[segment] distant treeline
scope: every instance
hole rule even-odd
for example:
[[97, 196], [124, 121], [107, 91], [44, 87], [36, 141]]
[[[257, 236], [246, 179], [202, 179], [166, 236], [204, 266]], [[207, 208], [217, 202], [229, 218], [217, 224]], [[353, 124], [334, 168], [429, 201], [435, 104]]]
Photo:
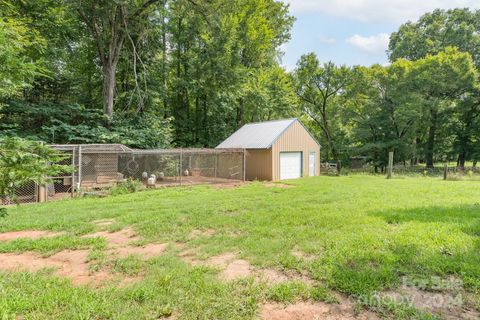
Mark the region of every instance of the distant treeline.
[[461, 9], [447, 11], [437, 10], [421, 17], [419, 21], [405, 23], [391, 37], [388, 53], [390, 66], [352, 67], [338, 66], [330, 62], [320, 63], [314, 53], [302, 56], [293, 72], [287, 72], [280, 66], [281, 46], [288, 41], [294, 20], [285, 4], [272, 0], [157, 0], [112, 1], [9, 0], [0, 2], [0, 136], [16, 136], [53, 143], [88, 143], [117, 142], [140, 148], [177, 146], [190, 147], [212, 147], [247, 122], [299, 116], [321, 142], [324, 160], [348, 162], [351, 156], [363, 156], [375, 166], [385, 166], [388, 151], [395, 151], [395, 162], [415, 163], [424, 162], [429, 166], [438, 161], [455, 160], [462, 166], [465, 161], [474, 161], [480, 157], [480, 94], [478, 70], [480, 66], [480, 12]]

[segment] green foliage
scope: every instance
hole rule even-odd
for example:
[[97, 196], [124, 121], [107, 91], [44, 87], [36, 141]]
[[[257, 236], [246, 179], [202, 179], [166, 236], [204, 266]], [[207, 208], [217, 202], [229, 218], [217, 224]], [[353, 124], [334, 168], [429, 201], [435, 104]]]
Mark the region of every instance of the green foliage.
[[108, 128], [106, 118], [99, 109], [89, 109], [77, 104], [31, 104], [12, 101], [0, 110], [0, 117], [3, 121], [0, 125], [4, 135], [15, 136], [44, 141], [51, 143], [121, 143], [131, 147], [140, 148], [164, 148], [170, 145], [172, 137], [171, 119], [162, 119], [153, 114], [145, 113], [138, 117], [118, 116]]
[[132, 178], [129, 178], [122, 182], [120, 182], [115, 186], [110, 189], [109, 188], [109, 193], [114, 196], [119, 195], [137, 192], [138, 191], [144, 188], [143, 184], [139, 181]]
[[25, 88], [29, 85], [31, 80], [40, 71], [37, 65], [31, 61], [26, 57], [26, 53], [31, 47], [44, 45], [41, 40], [30, 34], [25, 24], [17, 20], [6, 19], [2, 19], [0, 14], [0, 99], [17, 95], [21, 89]]
[[28, 182], [34, 182], [38, 184], [44, 184], [49, 181], [49, 177], [57, 175], [63, 172], [68, 172], [71, 168], [67, 166], [57, 164], [62, 160], [65, 159], [65, 155], [60, 154], [55, 150], [41, 143], [13, 137], [14, 138], [4, 138], [0, 140], [0, 196], [8, 197], [15, 201], [15, 192], [17, 188]]

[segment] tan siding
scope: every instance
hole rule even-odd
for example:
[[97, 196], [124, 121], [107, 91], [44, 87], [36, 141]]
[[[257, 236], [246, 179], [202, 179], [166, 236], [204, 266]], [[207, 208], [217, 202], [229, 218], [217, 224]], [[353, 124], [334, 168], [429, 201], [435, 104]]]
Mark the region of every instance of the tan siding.
[[309, 160], [309, 152], [315, 151], [316, 155], [316, 162], [315, 175], [319, 175], [320, 169], [320, 148], [316, 141], [311, 136], [302, 125], [297, 121], [289, 127], [286, 131], [272, 146], [272, 180], [276, 181], [280, 179], [280, 158], [279, 156], [280, 152], [293, 152], [295, 151], [303, 153], [303, 176], [308, 176]]
[[265, 150], [248, 149], [246, 155], [246, 180], [272, 180], [272, 168], [271, 149]]

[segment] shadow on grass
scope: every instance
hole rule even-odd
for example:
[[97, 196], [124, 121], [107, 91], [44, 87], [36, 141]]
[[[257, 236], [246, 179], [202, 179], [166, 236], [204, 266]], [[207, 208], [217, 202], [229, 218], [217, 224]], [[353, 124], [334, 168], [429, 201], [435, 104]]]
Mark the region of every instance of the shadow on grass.
[[467, 234], [473, 236], [480, 236], [480, 203], [474, 203], [476, 204], [448, 207], [439, 206], [425, 207], [419, 207], [410, 209], [396, 210], [386, 210], [372, 213], [371, 215], [382, 218], [389, 224], [399, 224], [409, 222], [434, 223], [450, 223], [459, 225], [462, 231]]
[[357, 239], [361, 245], [353, 245], [339, 254], [331, 256], [329, 261], [321, 260], [315, 261], [311, 267], [313, 275], [317, 278], [322, 279], [322, 275], [329, 274], [325, 277], [330, 286], [340, 291], [354, 296], [371, 294], [375, 290], [386, 290], [400, 286], [403, 276], [428, 279], [435, 276], [445, 278], [451, 275], [458, 277], [462, 280], [464, 287], [474, 292], [480, 291], [480, 204], [448, 207], [420, 207], [408, 209], [393, 209], [374, 212], [369, 214], [384, 220], [391, 228], [383, 229], [379, 227], [376, 239], [365, 241], [361, 238]]

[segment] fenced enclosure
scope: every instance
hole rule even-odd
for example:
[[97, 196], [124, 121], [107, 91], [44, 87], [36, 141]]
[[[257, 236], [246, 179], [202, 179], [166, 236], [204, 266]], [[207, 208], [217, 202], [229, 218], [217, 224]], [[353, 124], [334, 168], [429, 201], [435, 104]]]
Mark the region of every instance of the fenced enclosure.
[[[45, 186], [39, 186], [33, 182], [17, 187], [15, 201], [19, 203], [41, 202], [71, 197], [88, 191], [109, 188], [129, 179], [134, 179], [142, 181], [146, 184], [148, 178], [154, 178], [154, 187], [205, 184], [228, 184], [237, 183], [245, 180], [245, 149], [165, 149], [147, 150], [131, 149], [121, 144], [91, 144], [89, 145], [50, 145], [64, 155], [64, 159], [60, 164], [69, 166], [71, 170], [48, 179], [52, 182]], [[1, 204], [14, 204], [13, 199], [1, 198]]]

